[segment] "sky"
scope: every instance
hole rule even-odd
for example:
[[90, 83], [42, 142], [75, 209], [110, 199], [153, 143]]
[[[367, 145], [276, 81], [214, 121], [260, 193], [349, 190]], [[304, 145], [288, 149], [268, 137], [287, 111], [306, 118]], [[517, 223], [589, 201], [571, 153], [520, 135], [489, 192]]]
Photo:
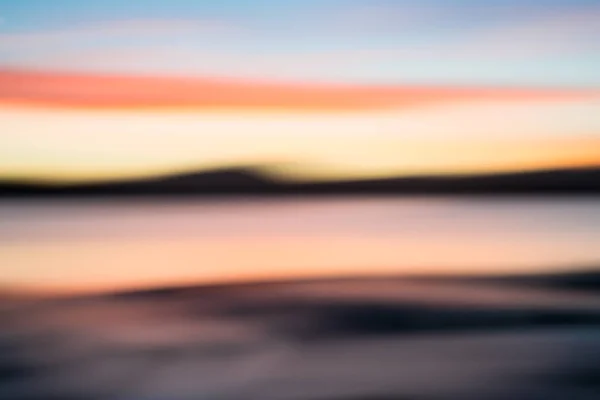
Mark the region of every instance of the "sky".
[[267, 163], [275, 173], [296, 179], [328, 179], [399, 174], [477, 172], [600, 164], [600, 59], [600, 1], [568, 0], [453, 0], [286, 0], [157, 1], [0, 0], [0, 121], [5, 128], [0, 135], [0, 178], [66, 180], [114, 179], [201, 168]]

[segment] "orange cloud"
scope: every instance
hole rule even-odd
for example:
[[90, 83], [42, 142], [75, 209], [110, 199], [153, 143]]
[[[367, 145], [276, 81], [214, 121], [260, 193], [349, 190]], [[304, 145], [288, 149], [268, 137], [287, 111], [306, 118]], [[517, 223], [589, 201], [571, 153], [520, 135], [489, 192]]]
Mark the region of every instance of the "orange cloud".
[[0, 71], [0, 104], [18, 104], [59, 107], [92, 108], [152, 108], [157, 107], [184, 108], [241, 108], [248, 109], [277, 108], [291, 110], [353, 110], [430, 104], [440, 102], [492, 100], [556, 99], [561, 100], [599, 94], [593, 91], [573, 90], [445, 87], [321, 84], [287, 83], [237, 81], [225, 79], [124, 76], [42, 72]]

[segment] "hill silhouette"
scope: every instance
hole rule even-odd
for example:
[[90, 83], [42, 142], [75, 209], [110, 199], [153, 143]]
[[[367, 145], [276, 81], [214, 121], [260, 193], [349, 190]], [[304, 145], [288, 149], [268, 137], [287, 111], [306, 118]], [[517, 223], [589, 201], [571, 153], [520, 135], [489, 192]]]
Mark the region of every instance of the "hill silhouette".
[[478, 175], [455, 175], [417, 176], [320, 182], [296, 182], [276, 180], [261, 172], [259, 168], [239, 167], [177, 174], [141, 179], [96, 183], [51, 185], [32, 182], [0, 181], [0, 197], [23, 196], [114, 196], [122, 195], [181, 196], [189, 195], [196, 196], [216, 194], [264, 195], [283, 194], [308, 195], [331, 194], [433, 194], [492, 194], [600, 194], [600, 167], [560, 169]]
[[256, 168], [225, 168], [206, 171], [192, 172], [128, 180], [70, 184], [47, 184], [15, 181], [9, 182], [0, 182], [0, 195], [66, 195], [188, 195], [218, 193], [240, 193], [270, 191], [278, 186], [275, 182], [262, 175]]

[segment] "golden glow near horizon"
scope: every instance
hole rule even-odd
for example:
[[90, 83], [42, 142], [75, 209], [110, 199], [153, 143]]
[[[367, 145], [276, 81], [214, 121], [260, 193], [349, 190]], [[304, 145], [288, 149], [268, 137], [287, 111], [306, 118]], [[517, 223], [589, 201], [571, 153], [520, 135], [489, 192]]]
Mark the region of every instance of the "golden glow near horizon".
[[593, 111], [600, 108], [600, 99], [554, 100], [478, 101], [381, 110], [301, 112], [286, 111], [210, 110], [124, 110], [54, 109], [20, 106], [0, 106], [0, 123], [4, 128], [0, 150], [0, 173], [4, 178], [62, 180], [116, 179], [197, 169], [225, 167], [231, 165], [273, 165], [272, 173], [295, 179], [327, 179], [429, 173], [462, 173], [593, 165], [600, 163], [600, 120]]
[[240, 165], [266, 165], [270, 173], [289, 179], [312, 179], [319, 180], [431, 173], [471, 173], [527, 169], [595, 165], [600, 163], [600, 117], [600, 93], [592, 90], [572, 90], [379, 86], [328, 84], [256, 82], [201, 78], [136, 77], [4, 71], [0, 73], [0, 177], [6, 179], [32, 179], [52, 181], [76, 181], [131, 178]]

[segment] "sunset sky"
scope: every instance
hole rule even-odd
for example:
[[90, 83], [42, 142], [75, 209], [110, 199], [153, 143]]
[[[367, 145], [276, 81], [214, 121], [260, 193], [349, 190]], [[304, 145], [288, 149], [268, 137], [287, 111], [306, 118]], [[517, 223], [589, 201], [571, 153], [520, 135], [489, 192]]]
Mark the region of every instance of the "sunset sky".
[[422, 173], [478, 172], [600, 164], [600, 2], [587, 0], [491, 1], [291, 0], [147, 1], [0, 0], [0, 178], [62, 180], [113, 179], [231, 165], [268, 164], [275, 173], [298, 180]]

